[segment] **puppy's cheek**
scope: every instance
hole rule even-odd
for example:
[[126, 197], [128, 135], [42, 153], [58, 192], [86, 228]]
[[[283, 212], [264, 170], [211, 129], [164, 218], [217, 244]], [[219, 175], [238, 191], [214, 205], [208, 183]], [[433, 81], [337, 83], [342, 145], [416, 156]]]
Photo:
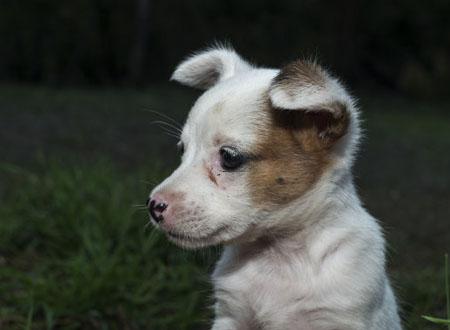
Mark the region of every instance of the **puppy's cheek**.
[[308, 159], [300, 160], [281, 158], [277, 159], [262, 161], [254, 166], [249, 173], [249, 181], [250, 195], [255, 207], [261, 208], [266, 210], [276, 208], [284, 205], [300, 197], [313, 187], [314, 184], [322, 173], [319, 161]]

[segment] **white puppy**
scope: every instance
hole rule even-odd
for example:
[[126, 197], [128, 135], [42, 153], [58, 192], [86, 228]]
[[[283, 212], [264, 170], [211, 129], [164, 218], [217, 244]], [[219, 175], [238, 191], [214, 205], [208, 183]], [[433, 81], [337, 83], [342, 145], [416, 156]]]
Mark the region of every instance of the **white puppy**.
[[253, 67], [232, 50], [217, 48], [193, 56], [180, 64], [171, 78], [186, 85], [206, 90], [193, 106], [181, 135], [180, 147], [183, 151], [182, 162], [178, 169], [152, 192], [148, 205], [154, 223], [165, 232], [169, 240], [182, 247], [198, 248], [219, 244], [226, 246], [212, 277], [215, 288], [216, 316], [212, 330], [256, 329], [287, 330], [291, 329], [314, 330], [401, 330], [396, 303], [385, 269], [385, 244], [379, 225], [362, 206], [354, 187], [351, 170], [359, 136], [358, 112], [352, 99], [340, 83], [317, 64], [306, 61], [296, 61], [279, 70]]

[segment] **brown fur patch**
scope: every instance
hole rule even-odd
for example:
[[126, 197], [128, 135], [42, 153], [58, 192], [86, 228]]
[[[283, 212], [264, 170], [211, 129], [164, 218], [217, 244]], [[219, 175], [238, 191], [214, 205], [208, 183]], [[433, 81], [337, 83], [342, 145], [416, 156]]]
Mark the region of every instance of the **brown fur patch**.
[[259, 205], [269, 206], [285, 204], [298, 198], [311, 188], [320, 177], [332, 161], [331, 148], [336, 140], [346, 133], [349, 122], [349, 118], [344, 106], [340, 104], [327, 105], [339, 108], [339, 115], [334, 115], [328, 110], [318, 111], [286, 110], [276, 109], [269, 102], [264, 108], [267, 120], [260, 131], [259, 143], [255, 147], [253, 152], [255, 157], [249, 169], [249, 183], [252, 197], [254, 202]]
[[212, 182], [217, 186], [218, 184], [216, 178], [211, 169], [212, 168], [207, 167], [208, 178], [209, 178], [211, 182]]
[[324, 88], [328, 77], [327, 73], [317, 64], [311, 61], [301, 60], [297, 60], [285, 66], [275, 78], [273, 82], [273, 86], [277, 86], [282, 88], [286, 91], [288, 95], [294, 95], [298, 92], [299, 88], [313, 86], [320, 88]]

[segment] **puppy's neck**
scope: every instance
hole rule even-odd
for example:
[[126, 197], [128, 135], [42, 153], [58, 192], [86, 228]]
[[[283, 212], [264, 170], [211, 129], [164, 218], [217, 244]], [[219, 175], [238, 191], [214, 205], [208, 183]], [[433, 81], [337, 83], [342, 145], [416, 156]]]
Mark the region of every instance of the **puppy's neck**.
[[261, 231], [257, 233], [253, 240], [257, 238], [266, 236], [278, 238], [277, 240], [288, 240], [295, 237], [307, 238], [311, 233], [319, 231], [324, 228], [338, 224], [338, 219], [344, 216], [344, 214], [350, 210], [356, 210], [361, 211], [361, 204], [354, 187], [352, 175], [349, 169], [336, 169], [321, 179], [312, 189], [299, 199], [271, 214], [268, 214], [267, 219], [259, 222], [266, 224]]
[[[230, 257], [236, 258], [242, 262], [260, 257], [268, 257], [286, 261], [291, 257], [297, 258], [300, 254], [305, 253], [324, 231], [331, 231], [335, 228], [347, 227], [351, 229], [359, 224], [349, 221], [354, 215], [364, 211], [361, 206], [359, 199], [355, 191], [351, 175], [347, 172], [338, 181], [328, 182], [317, 187], [316, 192], [307, 199], [294, 203], [288, 208], [282, 211], [284, 217], [280, 218], [278, 224], [271, 228], [267, 228], [263, 231], [258, 232], [251, 240], [230, 244], [226, 249]], [[270, 216], [267, 222], [272, 221]]]

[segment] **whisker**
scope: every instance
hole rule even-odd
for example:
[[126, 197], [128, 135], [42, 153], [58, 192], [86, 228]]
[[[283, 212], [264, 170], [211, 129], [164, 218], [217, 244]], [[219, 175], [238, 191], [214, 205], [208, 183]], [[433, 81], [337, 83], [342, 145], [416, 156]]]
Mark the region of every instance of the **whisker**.
[[148, 180], [139, 180], [139, 184], [140, 183], [147, 185], [153, 186], [159, 182], [155, 179], [154, 179], [150, 181]]
[[147, 205], [143, 204], [134, 204], [131, 206], [136, 207], [143, 207]]
[[180, 133], [176, 131], [174, 131], [168, 127], [164, 126], [159, 126], [163, 132], [164, 132], [171, 135], [172, 136], [177, 137], [175, 138], [180, 139]]
[[170, 123], [160, 120], [156, 120], [149, 123], [151, 124], [155, 124], [162, 125], [168, 128], [173, 129], [174, 132], [182, 133], [182, 130], [179, 128]]
[[170, 121], [173, 124], [181, 130], [182, 129], [182, 125], [173, 118], [167, 115], [157, 111], [146, 108], [144, 108], [145, 111], [150, 112], [159, 116]]
[[173, 137], [178, 140], [180, 139], [180, 135], [176, 132], [174, 132], [162, 126], [160, 126], [160, 127], [165, 134], [171, 137]]
[[132, 209], [133, 208], [137, 210], [147, 210], [147, 206], [145, 205], [132, 205]]
[[168, 131], [164, 131], [165, 134], [169, 136], [174, 138], [175, 139], [179, 140], [179, 135], [177, 135]]
[[165, 133], [171, 134], [172, 136], [176, 136], [178, 140], [179, 138], [180, 140], [180, 136], [179, 132], [175, 131], [172, 129], [168, 127], [164, 126], [159, 126], [160, 129]]
[[174, 125], [180, 129], [182, 129], [182, 125], [174, 119], [171, 117], [158, 111], [153, 110], [146, 108], [145, 111], [150, 112], [158, 116], [162, 119], [164, 119], [168, 120]]

